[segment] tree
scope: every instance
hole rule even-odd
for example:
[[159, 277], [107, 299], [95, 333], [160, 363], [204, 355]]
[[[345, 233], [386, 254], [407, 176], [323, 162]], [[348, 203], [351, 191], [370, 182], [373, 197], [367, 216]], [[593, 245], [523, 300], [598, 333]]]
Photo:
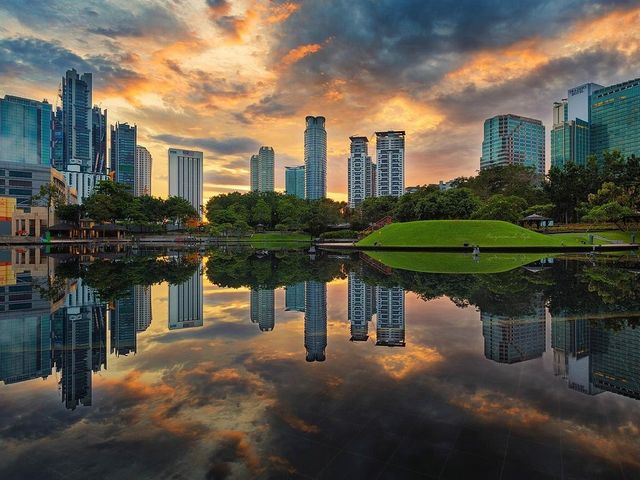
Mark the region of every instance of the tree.
[[480, 170], [477, 176], [465, 179], [460, 179], [455, 182], [460, 187], [468, 188], [479, 197], [484, 200], [499, 194], [506, 196], [516, 195], [526, 200], [528, 204], [539, 203], [544, 203], [546, 200], [546, 195], [544, 189], [544, 177], [536, 172], [533, 168], [520, 165], [504, 165]]
[[472, 214], [471, 219], [500, 220], [514, 223], [522, 217], [527, 206], [526, 202], [523, 198], [516, 196], [507, 196], [499, 194], [491, 197], [477, 210]]
[[47, 207], [47, 227], [51, 225], [50, 219], [50, 215], [52, 207], [57, 207], [66, 203], [66, 199], [64, 193], [53, 183], [48, 183], [40, 186], [39, 192], [31, 197], [31, 201], [32, 205], [44, 206]]
[[188, 200], [177, 196], [170, 196], [165, 202], [165, 216], [177, 224], [184, 224], [189, 218], [198, 218], [198, 213]]
[[272, 212], [270, 207], [264, 199], [260, 198], [253, 209], [252, 214], [252, 221], [254, 225], [262, 224], [267, 226], [271, 225], [272, 216]]
[[603, 222], [618, 221], [624, 216], [633, 214], [632, 201], [625, 188], [612, 182], [605, 182], [597, 192], [588, 195], [588, 201], [582, 204], [577, 210], [583, 215], [583, 220], [595, 222]]
[[86, 205], [70, 204], [60, 205], [56, 207], [56, 215], [58, 219], [62, 220], [75, 225], [79, 226], [81, 218], [85, 215], [86, 211]]

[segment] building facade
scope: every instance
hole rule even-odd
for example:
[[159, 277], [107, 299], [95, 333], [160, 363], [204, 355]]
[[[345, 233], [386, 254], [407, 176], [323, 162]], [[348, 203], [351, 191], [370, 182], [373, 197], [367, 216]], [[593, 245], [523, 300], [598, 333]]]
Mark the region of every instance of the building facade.
[[152, 162], [152, 157], [149, 151], [144, 146], [136, 145], [136, 152], [134, 168], [134, 196], [151, 195]]
[[114, 173], [114, 180], [126, 186], [131, 193], [134, 193], [135, 185], [135, 170], [137, 143], [137, 126], [132, 126], [127, 123], [117, 123], [111, 126], [111, 168]]
[[251, 289], [250, 296], [250, 318], [252, 323], [256, 323], [261, 331], [272, 331], [275, 327], [275, 289], [268, 289], [258, 288], [256, 289]]
[[306, 361], [310, 362], [319, 361], [324, 361], [326, 358], [325, 352], [327, 344], [327, 288], [325, 282], [309, 281], [305, 285], [305, 305], [304, 328], [304, 343], [306, 351]]
[[376, 302], [375, 287], [371, 285], [367, 285], [355, 272], [350, 272], [348, 279], [348, 318], [350, 325], [350, 341], [368, 341], [368, 327], [373, 315], [376, 311], [375, 306]]
[[305, 312], [305, 283], [296, 283], [298, 284], [289, 285], [285, 287], [285, 311], [292, 311]]
[[80, 166], [79, 172], [92, 172], [92, 73], [85, 73], [80, 75], [73, 69], [67, 71], [62, 80], [63, 129], [64, 139], [62, 169], [67, 170], [70, 165]]
[[405, 131], [387, 131], [385, 132], [376, 132], [376, 196], [390, 196], [399, 197], [404, 194], [405, 186], [405, 170], [404, 166], [405, 152]]
[[376, 287], [376, 308], [377, 312], [376, 329], [376, 345], [395, 347], [405, 347], [405, 300], [404, 289], [400, 287]]
[[203, 326], [203, 283], [199, 267], [194, 273], [191, 278], [181, 284], [175, 285], [169, 285], [169, 310], [168, 321], [170, 330], [182, 329]]
[[92, 171], [96, 173], [105, 175], [108, 173], [107, 154], [107, 132], [108, 128], [107, 117], [107, 110], [103, 110], [98, 106], [94, 106], [92, 109], [92, 156], [93, 160]]
[[189, 201], [196, 211], [200, 214], [203, 201], [203, 153], [199, 151], [194, 151], [171, 148], [168, 150], [169, 160], [169, 195], [181, 197]]
[[310, 116], [306, 116], [306, 128], [304, 134], [305, 187], [305, 198], [313, 200], [325, 198], [327, 191], [327, 187], [326, 183], [327, 179], [327, 133], [325, 127], [325, 117], [320, 116], [316, 117]]
[[480, 162], [480, 170], [497, 166], [512, 165], [520, 165], [533, 168], [539, 174], [545, 174], [545, 128], [541, 121], [516, 115], [508, 114], [493, 117], [484, 121], [484, 139], [482, 145], [482, 156]]
[[274, 177], [275, 155], [273, 147], [261, 146], [257, 155], [252, 155], [250, 163], [250, 174], [251, 182], [250, 187], [251, 191], [266, 192], [274, 192]]
[[305, 199], [305, 166], [301, 164], [301, 166], [285, 167], [285, 194], [295, 196], [302, 199]]
[[604, 152], [618, 150], [625, 158], [634, 155], [640, 157], [640, 77], [632, 80], [602, 88], [593, 92], [590, 97], [590, 125], [590, 148], [591, 154], [602, 160]]
[[4, 99], [0, 99], [0, 161], [26, 165], [37, 165], [50, 166], [52, 162], [52, 112], [51, 105], [45, 101], [41, 102], [24, 98], [6, 95]]
[[347, 169], [348, 175], [348, 203], [350, 208], [356, 208], [367, 198], [375, 196], [375, 183], [372, 159], [368, 154], [368, 138], [360, 136], [350, 136], [351, 143]]

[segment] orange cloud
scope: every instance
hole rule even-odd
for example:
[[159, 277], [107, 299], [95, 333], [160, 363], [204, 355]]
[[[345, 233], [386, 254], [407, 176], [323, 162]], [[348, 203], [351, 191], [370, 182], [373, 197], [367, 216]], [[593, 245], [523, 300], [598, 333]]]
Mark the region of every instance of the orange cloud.
[[299, 61], [307, 56], [317, 52], [322, 49], [322, 45], [318, 44], [308, 44], [302, 45], [290, 50], [281, 60], [281, 65], [285, 67], [289, 66]]
[[376, 361], [380, 364], [387, 375], [397, 380], [402, 379], [409, 375], [419, 371], [428, 369], [435, 364], [443, 360], [443, 356], [434, 348], [415, 345], [408, 349], [390, 350], [387, 352], [382, 351], [379, 355], [376, 355]]
[[289, 16], [301, 9], [301, 5], [296, 3], [291, 2], [287, 2], [276, 6], [272, 8], [268, 17], [267, 18], [267, 23], [280, 23], [286, 20]]

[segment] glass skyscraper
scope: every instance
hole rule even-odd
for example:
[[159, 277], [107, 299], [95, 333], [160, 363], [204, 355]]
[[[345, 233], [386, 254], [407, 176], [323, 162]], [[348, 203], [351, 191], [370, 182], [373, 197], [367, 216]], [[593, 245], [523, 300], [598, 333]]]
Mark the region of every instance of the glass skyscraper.
[[79, 76], [75, 69], [67, 71], [62, 80], [63, 126], [64, 135], [63, 162], [62, 168], [66, 170], [69, 165], [79, 165], [81, 172], [90, 172], [92, 168], [92, 154], [91, 150], [92, 140], [92, 73], [85, 73]]
[[640, 156], [640, 77], [628, 81], [596, 90], [591, 94], [590, 101], [591, 126], [590, 131], [590, 153], [600, 159], [605, 151], [619, 150], [625, 158], [633, 155]]
[[327, 190], [326, 183], [327, 153], [327, 133], [325, 127], [325, 118], [321, 116], [318, 117], [306, 116], [306, 128], [304, 134], [305, 185], [305, 198], [314, 200], [317, 199], [325, 198]]
[[131, 126], [127, 123], [117, 123], [111, 126], [111, 167], [115, 174], [115, 181], [126, 185], [133, 194], [135, 185], [135, 167], [137, 140], [137, 126]]
[[107, 174], [107, 110], [102, 111], [99, 106], [94, 106], [92, 109], [92, 150], [93, 160], [92, 171], [103, 174]]
[[305, 165], [300, 165], [302, 166], [285, 167], [285, 193], [288, 195], [292, 195], [304, 199], [305, 197]]
[[273, 147], [262, 146], [257, 155], [252, 155], [250, 162], [250, 187], [251, 191], [266, 192], [270, 192], [274, 191], [274, 171], [275, 155]]
[[52, 109], [50, 103], [42, 102], [8, 95], [0, 100], [0, 161], [29, 165], [51, 165], [52, 127]]
[[484, 139], [482, 145], [482, 155], [479, 168], [483, 169], [505, 165], [521, 165], [534, 168], [537, 173], [544, 174], [545, 170], [545, 128], [540, 120], [510, 114], [494, 116], [484, 121]]

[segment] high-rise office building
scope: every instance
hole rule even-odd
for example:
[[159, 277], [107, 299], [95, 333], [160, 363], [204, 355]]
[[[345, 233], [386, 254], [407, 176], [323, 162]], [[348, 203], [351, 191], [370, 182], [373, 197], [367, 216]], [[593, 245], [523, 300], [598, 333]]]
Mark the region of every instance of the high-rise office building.
[[173, 148], [168, 149], [169, 163], [169, 195], [181, 197], [189, 201], [196, 211], [200, 214], [203, 201], [203, 153], [199, 151], [192, 151]]
[[274, 192], [274, 173], [275, 155], [273, 147], [261, 146], [257, 155], [252, 155], [250, 163], [250, 173], [251, 183], [250, 187], [251, 191], [264, 192]]
[[[64, 173], [65, 180], [68, 186], [76, 189], [79, 204], [92, 193], [97, 183], [108, 179], [105, 170], [106, 166], [99, 161], [99, 156], [95, 156], [93, 150], [94, 146], [92, 96], [92, 73], [85, 73], [79, 76], [75, 69], [67, 71], [62, 80], [61, 90], [62, 108], [62, 134], [63, 138], [62, 159], [59, 163], [56, 158], [55, 166]], [[104, 120], [104, 126], [106, 130], [106, 114], [104, 118], [99, 118], [100, 123]], [[102, 131], [97, 133], [96, 140], [100, 139]], [[102, 170], [95, 170], [97, 166]], [[96, 128], [102, 128], [100, 124]]]
[[551, 166], [561, 168], [569, 162], [579, 165], [586, 165], [590, 148], [590, 95], [603, 86], [592, 83], [588, 83], [568, 90], [567, 98], [553, 104], [553, 123], [551, 133]]
[[405, 154], [405, 131], [387, 131], [385, 132], [376, 132], [376, 196], [390, 196], [399, 197], [403, 195], [405, 190], [405, 170], [404, 166]]
[[348, 319], [350, 323], [350, 341], [367, 341], [368, 337], [368, 327], [374, 313], [376, 300], [375, 287], [367, 284], [354, 272], [350, 272], [348, 278]]
[[274, 289], [265, 289], [260, 288], [256, 289], [251, 289], [250, 296], [250, 317], [252, 323], [257, 323], [261, 331], [272, 331], [275, 326], [275, 293]]
[[52, 160], [51, 164], [60, 171], [64, 170], [64, 126], [63, 111], [61, 107], [56, 107], [55, 111], [52, 115]]
[[194, 273], [191, 278], [181, 284], [175, 285], [169, 285], [169, 330], [189, 328], [203, 326], [203, 284], [201, 275], [198, 268]]
[[131, 193], [134, 193], [135, 185], [135, 170], [137, 143], [137, 126], [132, 126], [127, 123], [117, 123], [111, 126], [111, 150], [110, 154], [111, 160], [111, 168], [114, 173], [114, 180], [126, 186]]
[[64, 135], [63, 160], [62, 169], [67, 170], [70, 165], [80, 166], [79, 172], [91, 172], [93, 167], [92, 146], [92, 74], [87, 72], [79, 76], [75, 68], [67, 71], [62, 80], [63, 127]]
[[604, 152], [618, 150], [624, 158], [634, 155], [640, 157], [640, 95], [640, 77], [632, 80], [595, 90], [590, 96], [590, 153], [601, 160]]
[[6, 95], [0, 102], [0, 161], [23, 165], [39, 165], [50, 166], [52, 162], [52, 112], [51, 105], [45, 101], [41, 102], [13, 96]]
[[520, 165], [532, 168], [541, 175], [545, 173], [545, 128], [541, 121], [516, 115], [508, 114], [493, 117], [484, 121], [484, 139], [482, 145], [482, 156], [480, 162], [481, 169], [507, 165]]
[[92, 171], [96, 173], [107, 174], [107, 132], [108, 128], [107, 117], [107, 110], [103, 110], [98, 106], [93, 106], [92, 111], [92, 152], [93, 160]]
[[325, 351], [327, 344], [327, 290], [326, 283], [315, 281], [308, 281], [305, 285], [305, 305], [304, 328], [304, 343], [306, 351], [306, 360], [309, 362], [326, 360]]
[[285, 193], [303, 199], [305, 198], [305, 165], [300, 166], [285, 167]]
[[305, 187], [305, 198], [313, 200], [325, 198], [327, 191], [327, 133], [325, 127], [325, 117], [320, 116], [316, 117], [310, 116], [306, 116], [306, 128], [304, 134]]
[[376, 329], [376, 345], [395, 347], [405, 347], [405, 302], [404, 289], [400, 287], [376, 287], [376, 308], [377, 312]]
[[296, 283], [298, 284], [289, 285], [285, 287], [285, 311], [292, 311], [305, 312], [305, 283]]
[[375, 180], [372, 160], [368, 153], [368, 138], [360, 136], [351, 136], [350, 155], [348, 159], [348, 203], [350, 208], [356, 208], [366, 199], [375, 195]]
[[151, 195], [152, 162], [152, 157], [149, 151], [143, 146], [138, 145], [136, 148], [136, 152], [134, 168], [134, 196]]
[[51, 353], [51, 316], [48, 312], [43, 314], [29, 311], [25, 313], [15, 313], [7, 318], [7, 314], [0, 314], [0, 380], [7, 384], [15, 383], [37, 378], [46, 378], [52, 372]]

